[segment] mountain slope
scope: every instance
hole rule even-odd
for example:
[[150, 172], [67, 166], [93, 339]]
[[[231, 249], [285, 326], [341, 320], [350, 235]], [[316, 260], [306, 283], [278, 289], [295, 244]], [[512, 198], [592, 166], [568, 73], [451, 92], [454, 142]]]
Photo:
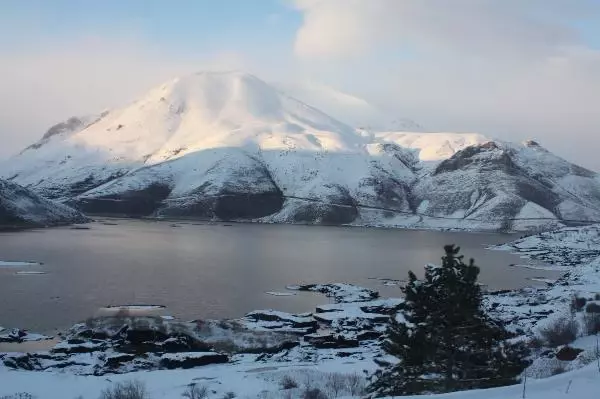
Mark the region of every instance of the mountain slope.
[[465, 148], [437, 165], [434, 170], [422, 178], [414, 188], [413, 193], [420, 203], [418, 210], [422, 214], [439, 218], [461, 219], [460, 224], [468, 226], [483, 223], [494, 228], [506, 230], [524, 230], [545, 225], [549, 227], [558, 226], [560, 221], [573, 222], [600, 221], [600, 184], [595, 173], [572, 164], [552, 154], [533, 141], [520, 145], [491, 141], [486, 143]]
[[400, 131], [425, 132], [424, 128], [413, 120], [406, 118], [395, 118], [362, 98], [341, 91], [325, 85], [309, 81], [292, 83], [288, 82], [274, 84], [278, 89], [287, 94], [321, 110], [341, 121], [353, 127], [371, 131]]
[[79, 212], [69, 207], [59, 203], [45, 199], [18, 185], [4, 180], [0, 180], [0, 229], [8, 227], [47, 226], [83, 222], [87, 219]]
[[600, 221], [600, 181], [595, 173], [567, 162], [532, 142], [520, 145], [491, 140], [478, 134], [358, 131], [297, 100], [280, 92], [254, 76], [238, 72], [197, 74], [167, 82], [128, 106], [108, 112], [84, 122], [77, 119], [55, 128], [40, 141], [13, 158], [1, 169], [4, 176], [49, 197], [73, 200], [84, 212], [141, 216], [174, 216], [290, 223], [350, 224], [407, 227], [452, 227], [527, 230], [559, 225], [566, 221]]
[[[29, 148], [8, 163], [6, 176], [17, 176], [18, 181], [51, 197], [71, 196], [79, 194], [138, 168], [157, 164], [197, 151], [222, 147], [245, 148], [252, 152], [262, 149], [303, 149], [313, 151], [347, 151], [356, 147], [359, 139], [349, 127], [298, 101], [281, 94], [260, 80], [248, 74], [234, 72], [230, 73], [202, 73], [171, 81], [151, 91], [147, 96], [124, 108], [108, 112], [80, 131], [67, 131], [49, 136], [33, 148]], [[46, 169], [53, 169], [53, 174], [47, 174]]]

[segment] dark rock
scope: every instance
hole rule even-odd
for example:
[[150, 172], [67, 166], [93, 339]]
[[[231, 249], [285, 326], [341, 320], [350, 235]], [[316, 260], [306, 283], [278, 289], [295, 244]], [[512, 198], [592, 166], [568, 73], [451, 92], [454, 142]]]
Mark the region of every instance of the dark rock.
[[137, 190], [132, 190], [117, 194], [92, 197], [82, 197], [76, 200], [77, 205], [83, 212], [94, 214], [116, 215], [139, 216], [147, 216], [151, 214], [162, 205], [162, 201], [168, 197], [171, 191], [170, 185], [159, 183], [152, 183], [148, 187]]
[[192, 337], [188, 335], [182, 335], [177, 336], [173, 337], [167, 339], [160, 344], [164, 351], [172, 353], [179, 352], [204, 352], [209, 351], [213, 348], [211, 346]]
[[581, 349], [568, 346], [563, 346], [556, 354], [556, 358], [557, 360], [566, 361], [572, 361], [576, 359], [579, 354], [580, 353], [584, 351]]
[[59, 344], [51, 350], [53, 354], [54, 353], [74, 354], [77, 353], [90, 353], [98, 351], [102, 351], [106, 349], [107, 345], [105, 344], [101, 344], [81, 343], [83, 344], [67, 345], [63, 345]]
[[78, 333], [77, 335], [82, 338], [93, 339], [101, 340], [105, 340], [109, 338], [109, 336], [105, 331], [97, 330], [87, 329]]
[[227, 363], [229, 359], [227, 355], [211, 352], [204, 352], [200, 353], [196, 352], [197, 353], [189, 353], [167, 354], [163, 355], [160, 361], [160, 366], [169, 369], [180, 369], [178, 368], [186, 369], [213, 364]]
[[377, 291], [366, 288], [343, 283], [335, 283], [333, 284], [307, 284], [296, 286], [291, 286], [287, 288], [302, 291], [318, 292], [324, 294], [328, 297], [333, 297], [336, 303], [345, 303], [369, 301], [379, 298], [379, 294]]
[[486, 143], [467, 147], [457, 152], [451, 157], [439, 163], [433, 174], [438, 175], [444, 173], [463, 169], [469, 165], [479, 161], [477, 155], [488, 152], [496, 152], [498, 156], [493, 158], [487, 157], [486, 162], [492, 162], [497, 166], [504, 166], [505, 169], [515, 168], [514, 164], [506, 151], [502, 150], [495, 142], [491, 141]]
[[27, 332], [23, 330], [19, 329], [13, 329], [7, 334], [0, 335], [0, 342], [17, 343], [23, 342], [23, 338], [27, 336]]
[[395, 314], [402, 306], [402, 304], [395, 305], [391, 304], [387, 304], [383, 304], [373, 305], [369, 305], [361, 306], [360, 308], [363, 312], [367, 313], [376, 314], [388, 315]]
[[[202, 178], [205, 182], [182, 198], [170, 198], [157, 212], [158, 216], [185, 217], [197, 217], [209, 219], [217, 218], [223, 220], [246, 220], [259, 218], [273, 214], [281, 210], [284, 202], [284, 195], [274, 181], [269, 171], [259, 160], [249, 157], [235, 160], [225, 157], [207, 170]], [[223, 181], [223, 173], [227, 173], [226, 179]]]
[[330, 225], [341, 225], [353, 222], [358, 216], [358, 208], [356, 202], [347, 189], [341, 186], [331, 184], [324, 186], [333, 192], [323, 198], [311, 198], [293, 199], [294, 202], [293, 213], [291, 217], [291, 222]]
[[118, 368], [125, 363], [129, 362], [135, 359], [135, 356], [131, 354], [118, 353], [118, 354], [107, 357], [105, 362], [105, 366], [111, 369], [115, 369]]
[[359, 346], [359, 342], [357, 339], [353, 339], [347, 338], [342, 335], [336, 334], [310, 334], [304, 336], [304, 340], [308, 343], [314, 347], [319, 349], [354, 348]]
[[133, 344], [140, 344], [148, 342], [158, 342], [166, 340], [169, 336], [165, 333], [161, 331], [154, 329], [138, 329], [128, 328], [125, 334], [125, 337], [127, 341]]
[[291, 327], [301, 329], [305, 328], [312, 329], [318, 329], [318, 322], [311, 317], [302, 317], [297, 315], [287, 314], [283, 312], [273, 312], [255, 311], [247, 314], [245, 317], [255, 321], [260, 321], [281, 322], [287, 324]]
[[6, 356], [3, 360], [4, 365], [9, 368], [15, 369], [19, 369], [31, 371], [36, 370], [41, 370], [42, 366], [37, 358], [30, 354], [22, 354], [20, 355]]
[[382, 332], [371, 330], [373, 331], [362, 331], [357, 334], [356, 339], [359, 341], [376, 340], [382, 337], [383, 333]]

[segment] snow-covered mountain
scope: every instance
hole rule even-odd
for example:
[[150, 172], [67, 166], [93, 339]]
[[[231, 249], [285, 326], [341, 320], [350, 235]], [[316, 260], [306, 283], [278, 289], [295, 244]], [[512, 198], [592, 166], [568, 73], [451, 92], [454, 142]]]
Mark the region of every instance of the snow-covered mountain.
[[45, 226], [83, 222], [87, 220], [81, 213], [65, 205], [49, 200], [43, 198], [27, 189], [13, 183], [0, 179], [0, 229], [7, 227], [40, 226]]
[[51, 198], [74, 201], [84, 212], [133, 215], [182, 216], [238, 220], [257, 220], [269, 222], [385, 225], [389, 226], [527, 229], [559, 224], [564, 220], [600, 220], [600, 182], [596, 174], [565, 161], [532, 142], [522, 145], [494, 141], [477, 134], [398, 132], [377, 132], [355, 129], [245, 73], [235, 72], [207, 72], [173, 80], [158, 87], [136, 102], [85, 120], [73, 119], [46, 134], [42, 140], [11, 159], [0, 169], [3, 176]]

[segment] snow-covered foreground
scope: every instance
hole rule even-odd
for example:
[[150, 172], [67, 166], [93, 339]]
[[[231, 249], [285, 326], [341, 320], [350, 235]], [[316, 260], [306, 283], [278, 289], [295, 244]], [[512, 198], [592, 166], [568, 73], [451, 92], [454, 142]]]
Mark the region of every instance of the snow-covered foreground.
[[[80, 396], [86, 399], [96, 399], [101, 391], [116, 382], [138, 380], [145, 384], [152, 399], [175, 399], [180, 397], [190, 383], [207, 386], [212, 392], [210, 397], [220, 398], [229, 392], [234, 392], [238, 398], [285, 398], [287, 390], [283, 390], [280, 385], [281, 378], [286, 375], [292, 376], [301, 386], [309, 382], [314, 386], [323, 386], [326, 392], [328, 373], [354, 373], [358, 365], [340, 361], [316, 365], [312, 364], [296, 365], [292, 368], [284, 367], [274, 370], [265, 370], [258, 367], [216, 366], [190, 370], [144, 372], [106, 377], [82, 376], [57, 373], [40, 373], [0, 370], [0, 395], [8, 395], [20, 392], [28, 392], [41, 399], [74, 399]], [[525, 399], [560, 399], [565, 398], [588, 399], [597, 399], [600, 391], [600, 373], [596, 364], [592, 364], [578, 370], [539, 380], [528, 379], [525, 388]], [[439, 395], [418, 396], [413, 398], [458, 399], [523, 399], [523, 385], [505, 387], [485, 390], [478, 390]], [[288, 391], [295, 394], [303, 388], [298, 388]], [[344, 395], [347, 399], [353, 396]]]
[[[116, 382], [138, 379], [147, 386], [151, 399], [179, 398], [188, 385], [193, 383], [208, 387], [211, 398], [223, 398], [229, 391], [241, 398], [301, 398], [302, 390], [309, 386], [322, 389], [330, 397], [360, 397], [350, 395], [349, 381], [357, 381], [361, 386], [366, 383], [365, 376], [370, 374], [378, 367], [376, 361], [381, 358], [381, 351], [376, 339], [364, 337], [364, 342], [359, 338], [363, 323], [371, 322], [377, 332], [383, 308], [392, 309], [402, 301], [377, 299], [370, 291], [347, 285], [340, 284], [289, 287], [321, 292], [335, 299], [336, 303], [320, 306], [314, 314], [292, 315], [274, 311], [249, 312], [244, 322], [248, 329], [242, 333], [284, 331], [304, 334], [304, 342], [290, 349], [265, 356], [257, 353], [234, 354], [228, 364], [216, 364], [184, 370], [162, 370], [127, 372], [120, 374], [88, 375], [75, 375], [73, 371], [86, 374], [91, 369], [76, 365], [92, 358], [101, 363], [103, 357], [90, 353], [78, 353], [71, 357], [75, 365], [66, 365], [61, 371], [49, 366], [45, 371], [18, 371], [0, 366], [0, 396], [27, 391], [39, 398], [97, 398], [101, 390]], [[600, 225], [581, 228], [569, 228], [529, 237], [501, 247], [533, 258], [540, 257], [554, 265], [567, 265], [571, 270], [555, 283], [549, 283], [547, 287], [486, 294], [485, 303], [488, 310], [524, 339], [532, 342], [534, 357], [533, 365], [526, 371], [525, 397], [551, 399], [567, 397], [586, 399], [597, 398], [600, 387], [598, 339], [588, 331], [590, 312], [586, 309], [591, 305], [600, 306], [600, 255], [593, 259], [589, 252], [600, 250]], [[497, 399], [523, 398], [524, 384], [501, 388], [418, 397], [466, 399], [484, 398]], [[543, 331], [565, 317], [573, 319], [577, 327], [575, 340], [567, 345], [548, 345]], [[341, 344], [347, 344], [352, 339], [361, 342], [358, 347], [331, 347], [323, 337], [327, 334], [322, 325], [334, 331], [343, 331], [349, 338]], [[335, 395], [331, 382], [343, 374], [346, 382]], [[298, 388], [282, 389], [282, 382], [287, 376], [294, 381]], [[585, 299], [583, 306], [574, 308], [573, 298]], [[240, 334], [240, 330], [232, 330], [217, 324], [227, 334]], [[78, 348], [64, 342], [58, 345], [63, 350]], [[214, 326], [208, 329], [212, 338], [217, 330]], [[318, 332], [311, 331], [316, 321], [320, 326]], [[4, 354], [4, 360], [9, 359], [15, 354]], [[116, 350], [113, 345], [105, 353]], [[567, 353], [575, 351], [571, 359]], [[80, 324], [79, 331], [86, 327]]]

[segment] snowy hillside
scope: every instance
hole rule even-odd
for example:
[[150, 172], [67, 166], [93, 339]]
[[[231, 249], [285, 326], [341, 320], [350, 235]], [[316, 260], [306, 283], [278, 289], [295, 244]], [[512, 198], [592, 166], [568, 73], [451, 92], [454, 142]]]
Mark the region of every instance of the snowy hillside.
[[562, 221], [575, 223], [600, 220], [600, 187], [597, 174], [572, 164], [549, 152], [533, 141], [518, 145], [493, 141], [463, 149], [440, 163], [413, 187], [413, 194], [419, 203], [419, 213], [442, 218], [459, 218], [463, 226], [478, 225], [484, 220], [488, 226], [506, 230], [523, 230], [558, 227]]
[[[357, 130], [274, 88], [254, 76], [238, 72], [206, 72], [172, 80], [155, 89], [134, 103], [85, 120], [74, 118], [53, 128], [38, 142], [11, 159], [0, 169], [3, 176], [50, 198], [73, 200], [84, 212], [144, 216], [174, 216], [289, 223], [312, 223], [423, 227], [526, 230], [558, 225], [564, 220], [583, 221], [600, 220], [600, 182], [596, 174], [556, 157], [535, 143], [517, 145], [490, 140], [478, 134], [432, 133]], [[359, 99], [343, 97], [344, 101], [371, 112], [370, 106]]]
[[85, 217], [75, 210], [59, 203], [45, 199], [22, 187], [10, 182], [0, 180], [0, 229], [8, 227], [39, 226], [55, 225], [82, 222], [85, 221]]
[[404, 131], [389, 131], [385, 132], [378, 132], [373, 135], [377, 141], [392, 142], [403, 147], [417, 150], [421, 161], [425, 161], [438, 162], [449, 158], [459, 151], [464, 149], [470, 146], [483, 144], [491, 140], [480, 134], [435, 133], [408, 133]]

